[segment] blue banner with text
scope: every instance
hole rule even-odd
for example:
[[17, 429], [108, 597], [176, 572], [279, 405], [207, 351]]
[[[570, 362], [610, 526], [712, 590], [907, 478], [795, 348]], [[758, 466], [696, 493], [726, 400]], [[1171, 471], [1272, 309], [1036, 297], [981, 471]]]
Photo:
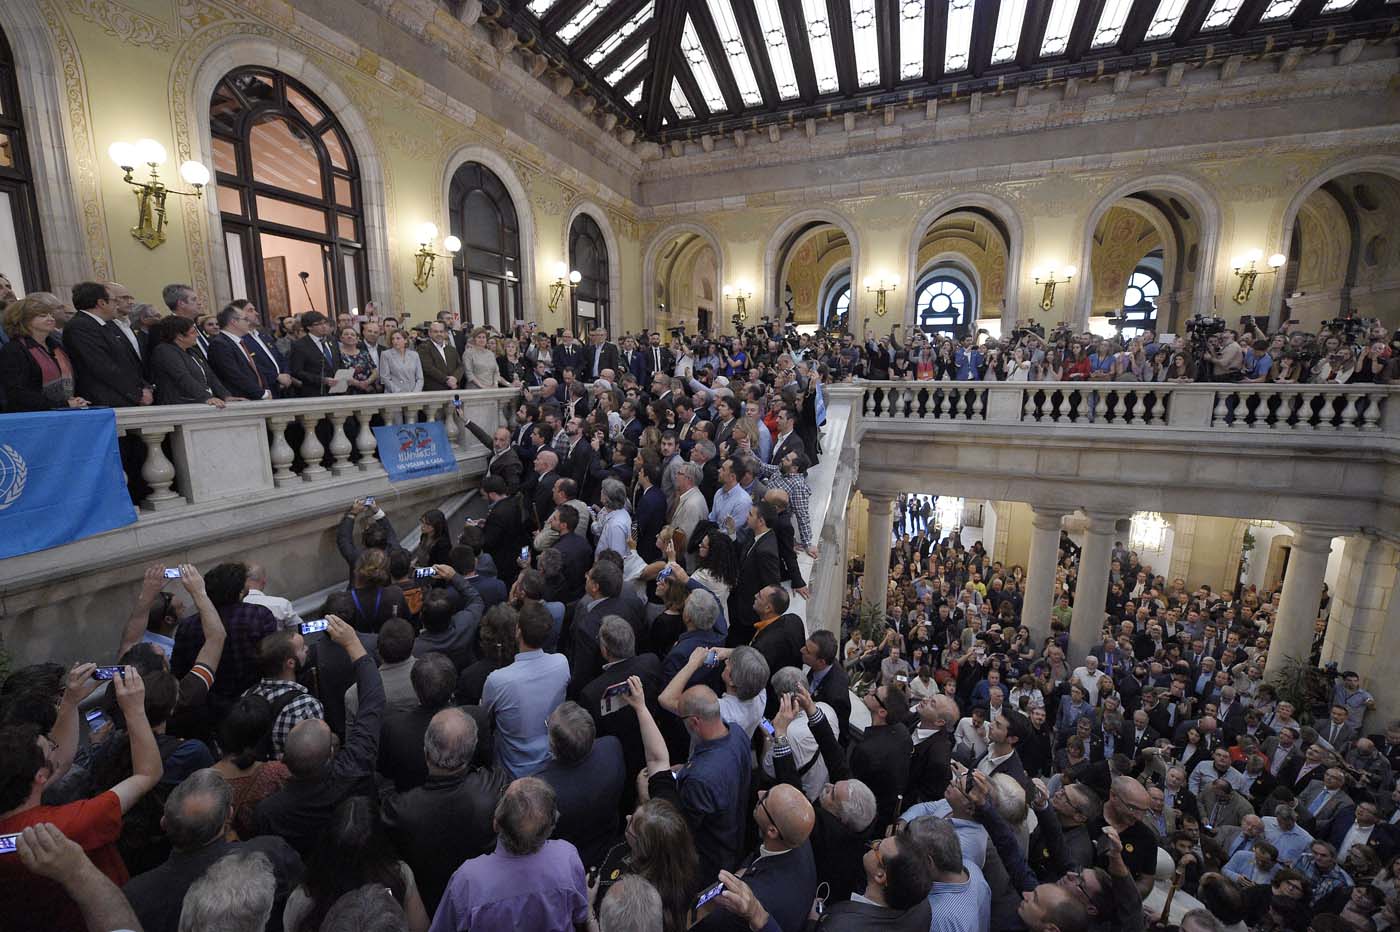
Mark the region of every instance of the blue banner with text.
[[453, 448], [448, 439], [443, 422], [425, 422], [425, 423], [384, 426], [374, 428], [380, 460], [386, 471], [390, 481], [401, 481], [458, 471]]
[[0, 559], [52, 548], [134, 523], [138, 516], [129, 496], [118, 450], [115, 409], [102, 409], [10, 414], [0, 417]]

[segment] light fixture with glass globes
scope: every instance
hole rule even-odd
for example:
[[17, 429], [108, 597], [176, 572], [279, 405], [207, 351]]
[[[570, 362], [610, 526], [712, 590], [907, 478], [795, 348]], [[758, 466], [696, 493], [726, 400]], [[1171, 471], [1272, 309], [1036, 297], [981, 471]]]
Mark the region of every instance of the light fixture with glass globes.
[[1052, 264], [1043, 271], [1034, 273], [1033, 279], [1035, 284], [1044, 286], [1040, 306], [1043, 311], [1048, 311], [1054, 306], [1055, 289], [1058, 284], [1069, 283], [1077, 273], [1077, 268], [1073, 266], [1066, 266], [1058, 272], [1060, 277], [1056, 278], [1056, 272]]
[[425, 222], [418, 228], [417, 236], [420, 246], [415, 254], [416, 264], [416, 272], [413, 284], [420, 292], [425, 291], [432, 275], [436, 257], [450, 258], [462, 249], [461, 239], [453, 235], [444, 236], [442, 243], [445, 254], [436, 253], [434, 244], [438, 235], [438, 228], [432, 222]]
[[[138, 203], [138, 224], [130, 230], [133, 236], [149, 249], [154, 249], [165, 241], [166, 199], [169, 194], [202, 197], [202, 190], [210, 178], [210, 170], [198, 161], [186, 161], [179, 166], [179, 176], [192, 187], [194, 191], [181, 191], [169, 188], [159, 178], [159, 167], [165, 163], [167, 156], [165, 148], [155, 140], [143, 137], [134, 143], [114, 142], [109, 146], [108, 155], [115, 164], [123, 170], [125, 182], [134, 188]], [[134, 180], [133, 175], [136, 165], [145, 164], [150, 168], [150, 179], [143, 182]]]
[[936, 496], [935, 511], [937, 525], [941, 532], [948, 533], [961, 528], [964, 511], [964, 499], [959, 497], [945, 496]]
[[1258, 276], [1262, 274], [1275, 274], [1286, 264], [1287, 258], [1282, 254], [1271, 255], [1267, 261], [1268, 269], [1258, 269], [1257, 265], [1263, 258], [1262, 250], [1254, 249], [1232, 260], [1232, 270], [1240, 279], [1240, 284], [1234, 296], [1235, 303], [1243, 305], [1249, 300]]
[[1129, 546], [1136, 552], [1160, 552], [1165, 542], [1165, 536], [1168, 524], [1161, 514], [1154, 511], [1137, 513], [1131, 518]]
[[752, 289], [749, 283], [742, 281], [735, 285], [725, 285], [722, 289], [722, 296], [726, 301], [732, 299], [735, 303], [735, 312], [733, 318], [737, 329], [747, 318], [746, 302], [752, 297]]
[[551, 313], [555, 313], [566, 289], [576, 287], [581, 281], [581, 273], [576, 270], [570, 270], [565, 262], [560, 261], [553, 264], [554, 280], [551, 284], [551, 294], [548, 306]]
[[897, 289], [899, 282], [898, 276], [882, 274], [877, 276], [865, 278], [863, 282], [866, 292], [876, 294], [876, 302], [874, 311], [877, 316], [884, 316], [887, 312], [887, 305], [886, 296], [888, 292]]

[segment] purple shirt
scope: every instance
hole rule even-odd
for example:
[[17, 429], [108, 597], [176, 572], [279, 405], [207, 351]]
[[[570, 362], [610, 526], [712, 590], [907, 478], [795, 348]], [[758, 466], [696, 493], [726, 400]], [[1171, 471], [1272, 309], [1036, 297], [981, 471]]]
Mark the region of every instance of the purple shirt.
[[515, 932], [520, 929], [532, 932], [571, 932], [576, 926], [587, 924], [589, 912], [585, 874], [577, 849], [567, 841], [549, 840], [538, 852], [523, 857], [512, 855], [499, 845], [493, 853], [470, 859], [454, 872], [433, 919], [429, 932]]

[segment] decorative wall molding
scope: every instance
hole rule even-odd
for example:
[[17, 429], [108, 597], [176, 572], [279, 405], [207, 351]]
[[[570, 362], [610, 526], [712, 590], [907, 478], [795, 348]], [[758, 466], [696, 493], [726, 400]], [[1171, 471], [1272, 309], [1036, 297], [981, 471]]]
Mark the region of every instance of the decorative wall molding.
[[164, 22], [131, 9], [116, 0], [68, 0], [67, 9], [73, 14], [88, 22], [100, 27], [106, 35], [124, 44], [139, 47], [149, 47], [158, 51], [167, 51], [172, 47], [174, 40]]

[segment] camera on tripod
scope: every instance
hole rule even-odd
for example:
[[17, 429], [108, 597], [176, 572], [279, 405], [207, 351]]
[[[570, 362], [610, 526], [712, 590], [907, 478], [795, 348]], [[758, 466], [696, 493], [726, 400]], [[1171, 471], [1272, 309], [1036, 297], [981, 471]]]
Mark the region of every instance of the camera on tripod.
[[1199, 339], [1203, 339], [1223, 333], [1226, 328], [1226, 321], [1221, 317], [1214, 315], [1203, 315], [1198, 313], [1185, 321], [1185, 328], [1188, 333]]

